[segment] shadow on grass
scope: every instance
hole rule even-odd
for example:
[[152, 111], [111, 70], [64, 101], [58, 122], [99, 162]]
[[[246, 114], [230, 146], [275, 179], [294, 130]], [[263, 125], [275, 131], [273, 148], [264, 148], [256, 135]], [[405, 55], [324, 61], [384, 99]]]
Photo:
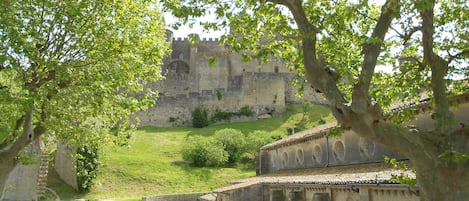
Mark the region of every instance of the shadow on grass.
[[[51, 189], [56, 192], [60, 196], [60, 200], [73, 200], [77, 199], [82, 198], [88, 193], [84, 192], [78, 192], [62, 180], [61, 180], [53, 167], [50, 167], [49, 169], [47, 183], [47, 187]], [[47, 190], [45, 196], [40, 199], [40, 201], [54, 201], [57, 199], [53, 193]]]

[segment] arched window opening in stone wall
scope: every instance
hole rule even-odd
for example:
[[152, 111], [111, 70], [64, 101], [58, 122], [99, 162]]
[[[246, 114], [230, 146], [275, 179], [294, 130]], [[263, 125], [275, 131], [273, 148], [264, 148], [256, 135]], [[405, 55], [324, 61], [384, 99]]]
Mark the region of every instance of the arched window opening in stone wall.
[[302, 149], [298, 149], [296, 153], [296, 159], [295, 157], [297, 165], [303, 165], [304, 163], [304, 153]]
[[344, 161], [345, 157], [345, 147], [342, 141], [339, 140], [335, 142], [333, 146], [333, 154], [336, 161]]
[[321, 164], [322, 162], [322, 150], [320, 145], [315, 145], [313, 148], [312, 154], [312, 158], [313, 162], [315, 162]]
[[373, 157], [375, 150], [375, 145], [371, 140], [361, 137], [359, 140], [359, 144], [360, 154], [362, 158], [369, 159], [372, 157]]
[[286, 168], [288, 165], [288, 153], [286, 152], [283, 153], [282, 162], [283, 168]]

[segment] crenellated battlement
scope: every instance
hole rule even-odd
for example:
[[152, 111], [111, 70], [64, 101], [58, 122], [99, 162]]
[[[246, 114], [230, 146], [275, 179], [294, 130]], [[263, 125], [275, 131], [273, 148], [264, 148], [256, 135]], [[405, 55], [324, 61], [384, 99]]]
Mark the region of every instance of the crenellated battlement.
[[[214, 38], [211, 37], [207, 38], [202, 38], [197, 42], [201, 43], [199, 42], [206, 43], [217, 43], [219, 42], [219, 38]], [[186, 43], [184, 42], [189, 42], [189, 37], [174, 37], [173, 40], [173, 42], [178, 42], [178, 43], [182, 42]]]

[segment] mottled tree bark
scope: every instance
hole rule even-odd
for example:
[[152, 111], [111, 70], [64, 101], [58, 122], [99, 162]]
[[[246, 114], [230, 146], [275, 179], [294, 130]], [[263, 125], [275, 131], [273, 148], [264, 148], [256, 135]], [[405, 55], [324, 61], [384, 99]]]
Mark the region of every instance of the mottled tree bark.
[[[302, 35], [304, 64], [307, 80], [316, 88], [323, 92], [329, 102], [334, 115], [343, 128], [352, 130], [361, 136], [382, 144], [400, 154], [409, 158], [417, 169], [417, 180], [420, 190], [421, 201], [446, 200], [450, 201], [467, 200], [469, 196], [469, 161], [455, 162], [451, 157], [442, 157], [442, 153], [449, 151], [456, 153], [469, 153], [469, 139], [467, 129], [462, 128], [450, 129], [455, 127], [450, 123], [452, 116], [449, 107], [444, 80], [449, 64], [433, 52], [433, 10], [434, 2], [429, 0], [426, 8], [420, 11], [423, 19], [422, 30], [422, 38], [424, 49], [424, 64], [430, 66], [432, 73], [432, 89], [435, 100], [435, 131], [427, 132], [409, 128], [386, 121], [383, 112], [377, 104], [372, 103], [368, 94], [371, 80], [382, 43], [376, 43], [377, 39], [382, 41], [390, 27], [392, 19], [399, 11], [400, 4], [399, 0], [388, 0], [383, 6], [382, 11], [371, 37], [374, 42], [363, 44], [363, 64], [361, 72], [353, 90], [352, 102], [348, 104], [343, 95], [337, 87], [333, 76], [329, 74], [317, 59], [316, 44], [316, 37], [317, 31], [308, 20], [303, 9], [301, 0], [271, 0], [271, 2], [284, 5], [291, 11]], [[459, 139], [457, 143], [454, 139], [456, 135]], [[463, 145], [456, 147], [456, 143]]]
[[46, 129], [40, 124], [37, 124], [33, 129], [33, 116], [34, 110], [32, 105], [29, 110], [26, 112], [23, 125], [23, 131], [20, 136], [16, 138], [14, 142], [9, 146], [3, 147], [5, 148], [0, 149], [0, 197], [2, 197], [3, 191], [6, 187], [5, 185], [9, 175], [16, 165], [18, 160], [17, 159], [21, 151], [33, 141], [36, 140], [45, 133]]

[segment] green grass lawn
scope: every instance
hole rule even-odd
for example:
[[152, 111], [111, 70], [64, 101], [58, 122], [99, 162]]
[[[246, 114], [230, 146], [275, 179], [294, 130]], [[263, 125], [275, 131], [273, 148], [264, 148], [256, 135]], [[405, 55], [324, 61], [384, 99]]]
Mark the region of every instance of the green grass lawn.
[[[207, 192], [226, 185], [233, 181], [255, 176], [253, 165], [237, 165], [233, 167], [207, 168], [192, 167], [186, 162], [182, 160], [181, 150], [187, 137], [193, 135], [211, 136], [215, 131], [225, 128], [232, 128], [240, 130], [246, 134], [255, 130], [264, 130], [286, 135], [287, 129], [294, 126], [302, 117], [300, 106], [294, 106], [289, 109], [283, 117], [272, 118], [249, 122], [243, 122], [215, 125], [197, 129], [189, 127], [177, 127], [167, 128], [145, 127], [140, 128], [135, 132], [130, 140], [129, 147], [122, 147], [113, 145], [105, 146], [100, 157], [102, 164], [100, 168], [100, 173], [93, 188], [87, 194], [79, 194], [63, 184], [56, 178], [56, 174], [51, 173], [49, 177], [49, 187], [58, 193], [62, 200], [81, 198], [92, 200], [108, 199], [121, 200], [140, 200], [144, 196], [163, 194], [198, 192]], [[321, 117], [327, 121], [333, 120], [329, 110], [323, 106], [314, 106], [309, 115], [313, 127]], [[53, 196], [49, 195], [44, 200], [54, 200]]]

